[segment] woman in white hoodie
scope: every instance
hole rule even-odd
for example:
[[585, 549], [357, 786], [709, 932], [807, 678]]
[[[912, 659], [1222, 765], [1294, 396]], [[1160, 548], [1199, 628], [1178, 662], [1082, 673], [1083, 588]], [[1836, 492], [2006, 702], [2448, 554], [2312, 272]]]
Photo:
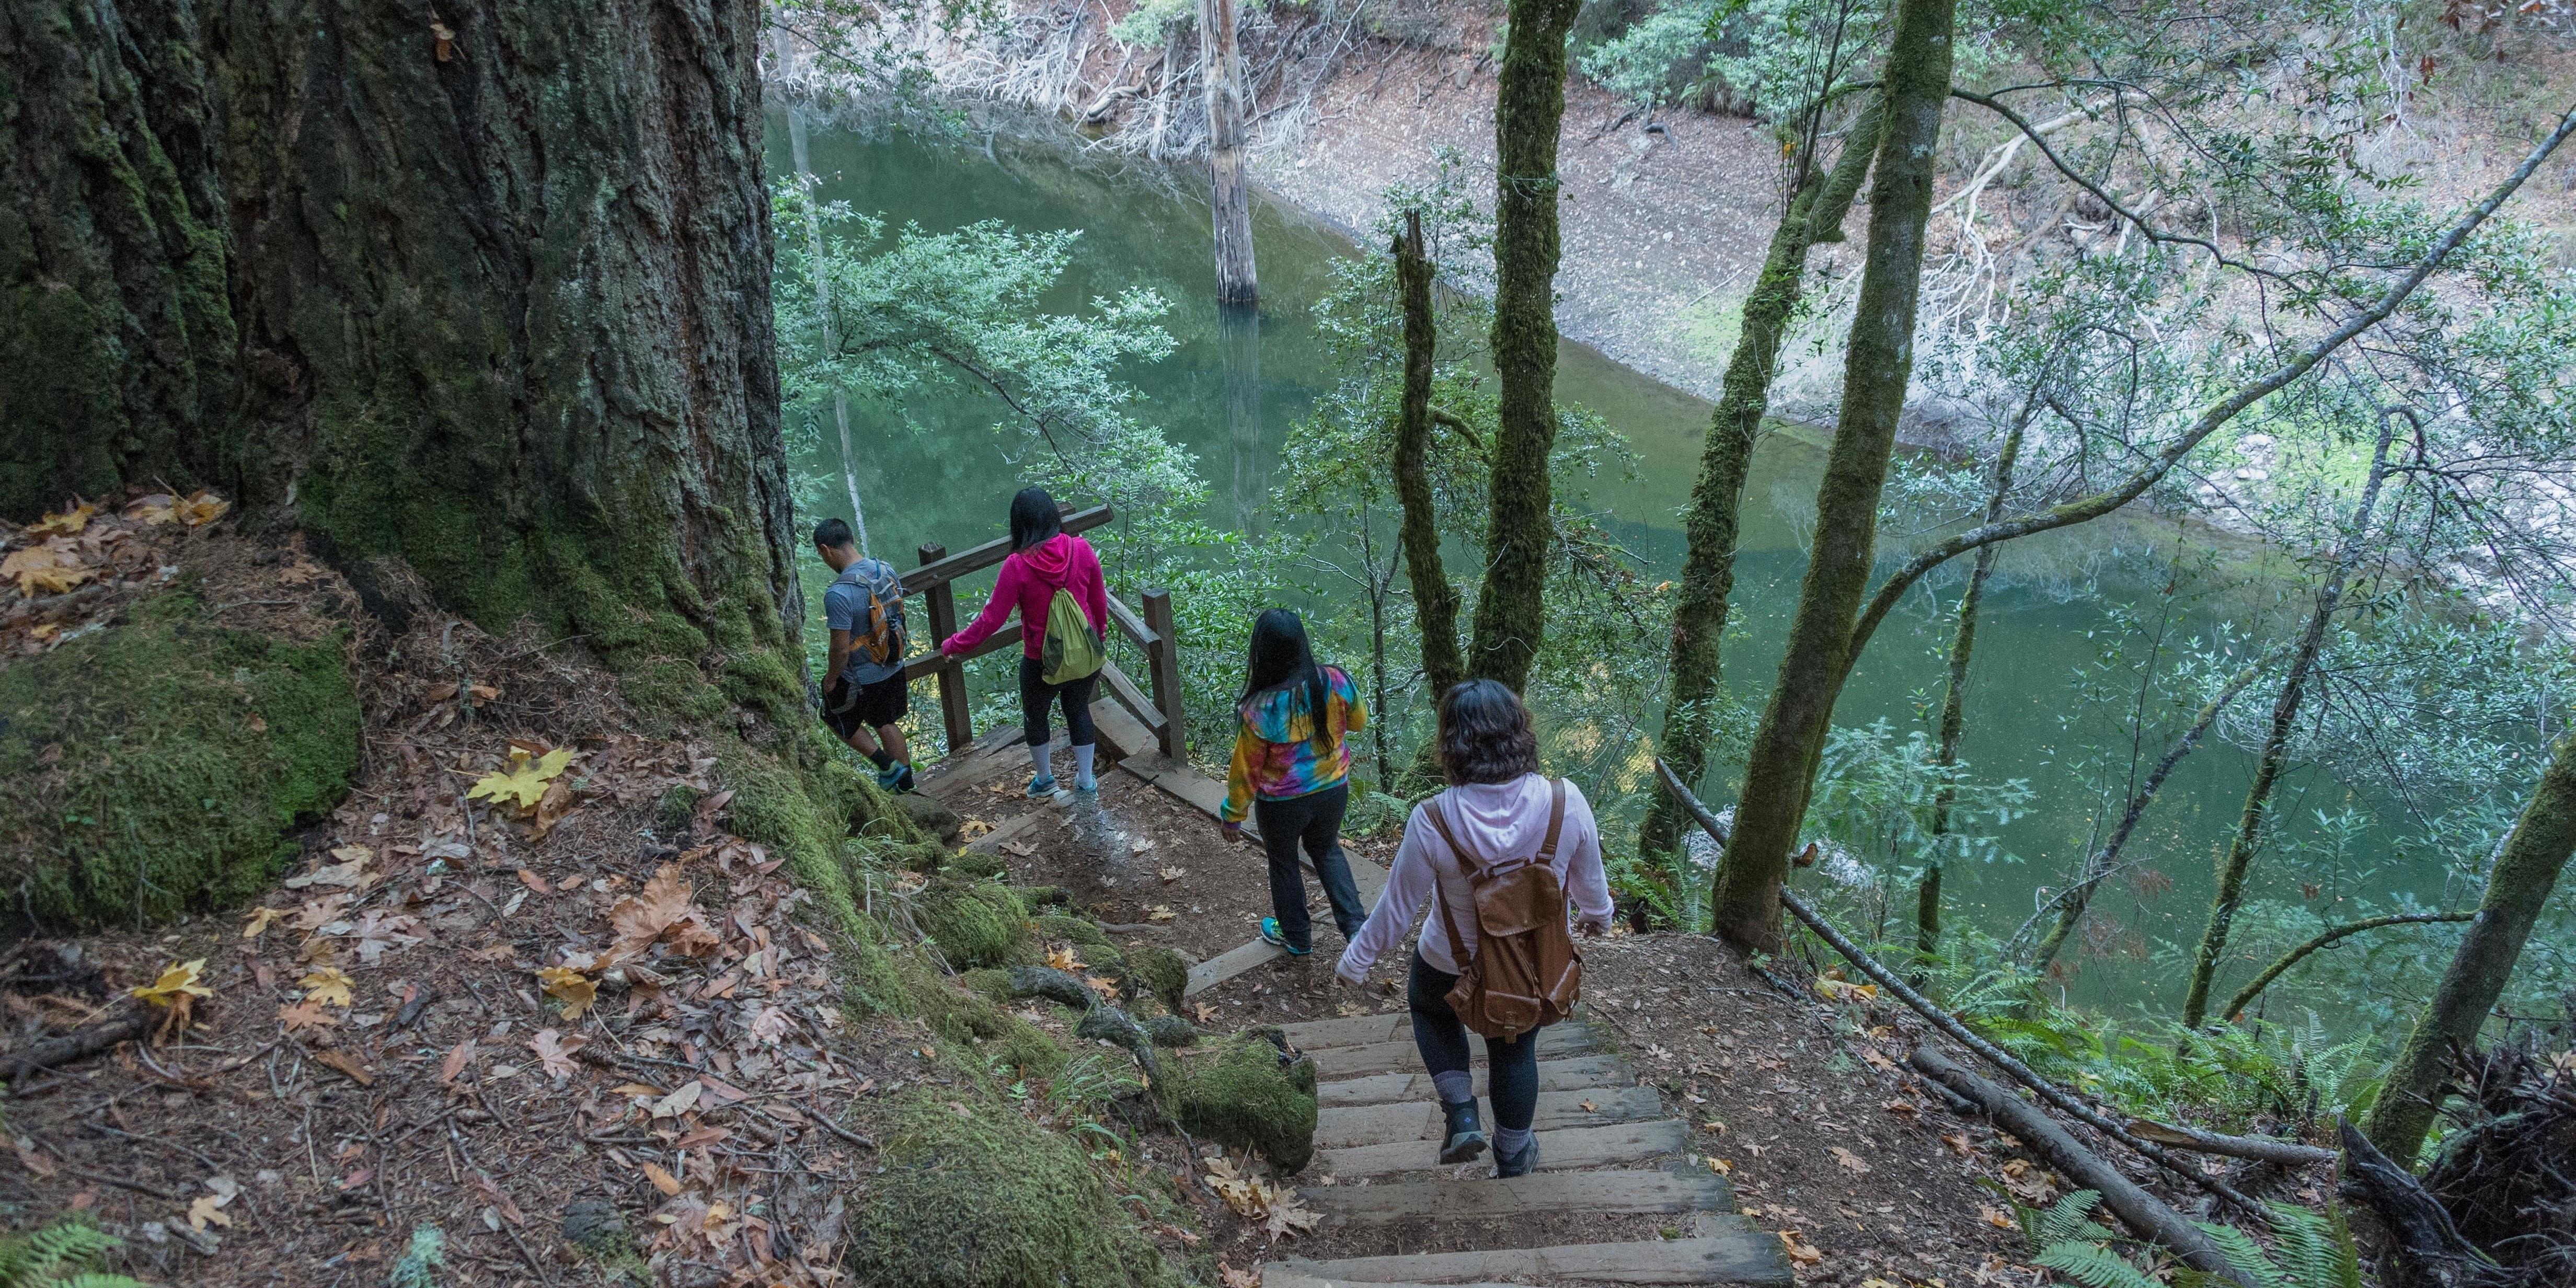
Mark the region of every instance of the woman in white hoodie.
[[[1427, 899], [1437, 899], [1452, 915], [1428, 917], [1411, 958], [1408, 994], [1415, 1040], [1442, 1104], [1447, 1128], [1438, 1160], [1444, 1164], [1471, 1161], [1488, 1147], [1474, 1100], [1467, 1031], [1445, 998], [1477, 950], [1473, 888], [1457, 854], [1443, 841], [1433, 810], [1475, 868], [1516, 865], [1539, 854], [1552, 814], [1553, 783], [1538, 772], [1535, 739], [1525, 707], [1507, 687], [1488, 679], [1454, 685], [1443, 697], [1438, 715], [1438, 754], [1451, 787], [1415, 808], [1376, 908], [1338, 961], [1337, 973], [1346, 983], [1363, 983], [1373, 962], [1400, 945]], [[1537, 1146], [1530, 1130], [1538, 1095], [1535, 1030], [1514, 1041], [1485, 1038], [1495, 1131], [1492, 1141], [1498, 1178], [1523, 1175], [1537, 1164]], [[1614, 909], [1601, 861], [1597, 824], [1582, 794], [1569, 783], [1553, 866], [1586, 935], [1599, 935], [1608, 925]], [[1445, 927], [1454, 922], [1464, 945], [1453, 943]]]

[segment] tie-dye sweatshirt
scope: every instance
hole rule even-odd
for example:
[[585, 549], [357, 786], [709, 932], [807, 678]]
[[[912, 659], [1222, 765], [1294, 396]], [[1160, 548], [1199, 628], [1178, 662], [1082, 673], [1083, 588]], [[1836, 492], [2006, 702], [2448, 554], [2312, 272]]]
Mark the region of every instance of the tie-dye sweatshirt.
[[1319, 750], [1314, 742], [1308, 685], [1301, 683], [1261, 694], [1239, 706], [1240, 725], [1232, 756], [1222, 820], [1230, 824], [1244, 820], [1254, 799], [1294, 799], [1344, 783], [1351, 762], [1346, 733], [1366, 729], [1367, 709], [1349, 676], [1338, 667], [1321, 667], [1327, 686], [1329, 748]]

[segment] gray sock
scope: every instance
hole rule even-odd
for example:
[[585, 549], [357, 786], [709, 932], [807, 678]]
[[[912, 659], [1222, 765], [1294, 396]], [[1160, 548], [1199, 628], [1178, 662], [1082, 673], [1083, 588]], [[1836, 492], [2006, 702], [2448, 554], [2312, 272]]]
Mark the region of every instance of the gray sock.
[[1051, 744], [1033, 744], [1028, 747], [1036, 778], [1051, 778]]
[[1093, 770], [1095, 744], [1085, 744], [1072, 747], [1076, 765], [1076, 788], [1083, 790], [1092, 790], [1096, 788], [1096, 780]]
[[1474, 1096], [1472, 1073], [1462, 1070], [1454, 1070], [1434, 1074], [1433, 1079], [1440, 1100], [1446, 1105], [1472, 1101]]
[[1527, 1128], [1516, 1129], [1505, 1127], [1496, 1127], [1492, 1133], [1491, 1141], [1497, 1156], [1518, 1156], [1529, 1146], [1533, 1132]]

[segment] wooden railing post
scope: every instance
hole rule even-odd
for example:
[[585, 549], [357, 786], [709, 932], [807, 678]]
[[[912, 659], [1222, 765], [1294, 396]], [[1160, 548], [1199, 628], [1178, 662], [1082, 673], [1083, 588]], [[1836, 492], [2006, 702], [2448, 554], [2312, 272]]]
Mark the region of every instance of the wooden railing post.
[[[961, 751], [974, 741], [970, 711], [961, 662], [948, 661], [937, 672], [940, 704], [948, 748], [952, 755]], [[933, 645], [942, 644], [958, 630], [952, 587], [944, 580], [923, 593]], [[920, 545], [917, 551], [920, 564], [928, 565], [946, 556], [945, 546], [934, 542]]]
[[1169, 591], [1149, 588], [1142, 596], [1143, 619], [1156, 640], [1149, 648], [1148, 666], [1153, 702], [1165, 720], [1160, 738], [1162, 752], [1176, 762], [1187, 763], [1186, 725], [1174, 614]]

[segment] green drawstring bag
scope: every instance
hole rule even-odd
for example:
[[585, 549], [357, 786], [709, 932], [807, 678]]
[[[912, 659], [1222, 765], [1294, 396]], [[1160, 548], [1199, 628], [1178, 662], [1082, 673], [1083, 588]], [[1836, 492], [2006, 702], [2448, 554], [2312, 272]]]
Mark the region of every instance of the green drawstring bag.
[[1052, 686], [1086, 678], [1097, 673], [1105, 663], [1104, 643], [1092, 630], [1086, 614], [1069, 589], [1059, 588], [1054, 594], [1047, 619], [1041, 657], [1043, 682]]

